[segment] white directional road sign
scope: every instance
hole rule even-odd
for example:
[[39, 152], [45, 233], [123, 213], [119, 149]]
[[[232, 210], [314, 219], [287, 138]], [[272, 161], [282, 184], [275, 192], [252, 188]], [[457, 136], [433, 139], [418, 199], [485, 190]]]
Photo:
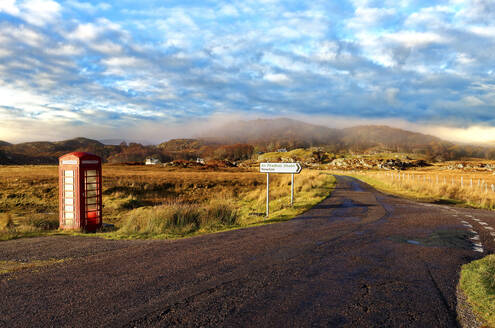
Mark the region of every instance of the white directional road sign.
[[298, 163], [260, 163], [260, 172], [263, 173], [289, 173], [296, 174], [300, 173], [301, 169], [302, 169], [300, 164]]

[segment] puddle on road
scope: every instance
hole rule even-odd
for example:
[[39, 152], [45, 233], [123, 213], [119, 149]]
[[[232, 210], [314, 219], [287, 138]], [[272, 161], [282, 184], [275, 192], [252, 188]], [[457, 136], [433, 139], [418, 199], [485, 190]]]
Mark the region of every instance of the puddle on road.
[[393, 241], [407, 243], [412, 245], [416, 245], [432, 247], [444, 247], [457, 248], [471, 250], [472, 248], [472, 243], [470, 239], [473, 235], [473, 234], [464, 230], [440, 230], [430, 234], [430, 235], [424, 238], [420, 238], [409, 236], [393, 236], [388, 238]]

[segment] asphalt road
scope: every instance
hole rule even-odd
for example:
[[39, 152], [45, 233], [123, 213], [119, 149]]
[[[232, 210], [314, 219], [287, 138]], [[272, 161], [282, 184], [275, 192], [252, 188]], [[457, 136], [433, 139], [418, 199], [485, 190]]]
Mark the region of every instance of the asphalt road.
[[94, 238], [49, 237], [0, 242], [0, 260], [26, 260], [70, 257], [71, 260], [35, 271], [0, 276], [0, 327], [44, 327], [48, 326], [87, 327], [331, 327], [457, 327], [455, 290], [461, 265], [494, 251], [495, 220], [493, 212], [440, 205], [424, 204], [385, 195], [349, 177], [338, 177], [338, 184], [332, 196], [311, 210], [291, 221], [174, 241], [111, 241]]

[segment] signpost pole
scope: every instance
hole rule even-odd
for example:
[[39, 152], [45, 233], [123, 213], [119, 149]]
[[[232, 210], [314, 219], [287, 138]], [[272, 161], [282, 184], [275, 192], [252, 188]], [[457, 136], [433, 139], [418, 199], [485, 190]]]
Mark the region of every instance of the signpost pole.
[[293, 206], [294, 200], [294, 174], [299, 174], [302, 168], [299, 163], [260, 163], [260, 172], [267, 174], [266, 207], [266, 217], [269, 218], [269, 173], [280, 173], [291, 174], [291, 206]]
[[267, 173], [267, 181], [266, 198], [266, 216], [268, 219], [269, 215], [269, 173]]
[[293, 206], [294, 194], [294, 174], [291, 174], [291, 206]]

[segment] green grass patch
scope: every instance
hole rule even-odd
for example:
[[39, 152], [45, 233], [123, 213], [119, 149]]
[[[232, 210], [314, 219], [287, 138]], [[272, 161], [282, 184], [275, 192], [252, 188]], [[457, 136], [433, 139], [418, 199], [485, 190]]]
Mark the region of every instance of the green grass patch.
[[473, 310], [484, 322], [488, 327], [495, 327], [495, 254], [486, 256], [482, 259], [471, 262], [462, 266], [461, 275], [459, 284]]

